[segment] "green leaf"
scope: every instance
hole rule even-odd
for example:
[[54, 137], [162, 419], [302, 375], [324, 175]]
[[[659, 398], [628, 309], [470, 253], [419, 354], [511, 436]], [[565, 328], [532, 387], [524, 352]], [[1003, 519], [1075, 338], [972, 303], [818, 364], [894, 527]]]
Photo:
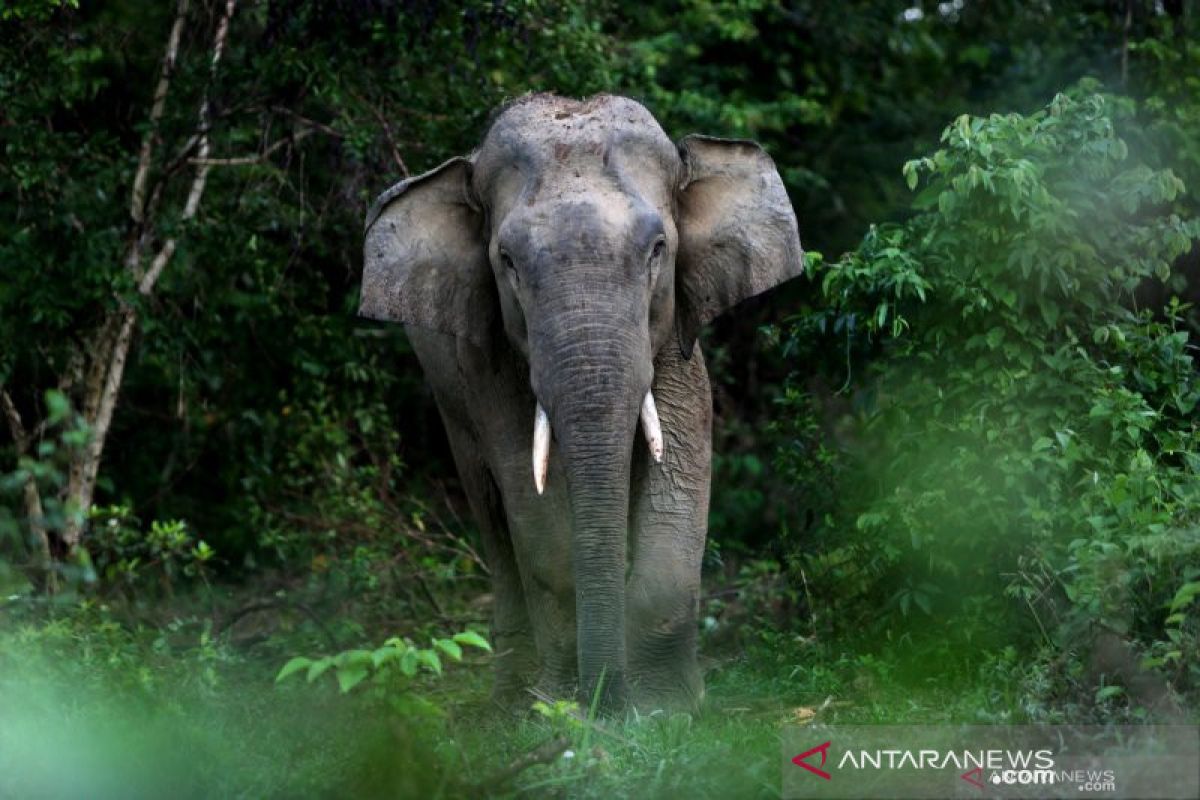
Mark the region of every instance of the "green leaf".
[[416, 673], [419, 665], [418, 658], [418, 649], [409, 647], [403, 654], [400, 660], [400, 669], [403, 674], [408, 677], [413, 677]]
[[52, 389], [45, 392], [44, 397], [48, 413], [48, 421], [50, 425], [55, 425], [65, 419], [70, 412], [70, 402], [64, 393], [58, 390]]
[[915, 592], [913, 595], [913, 600], [919, 608], [920, 607], [927, 615], [932, 614], [932, 605], [929, 596], [921, 592]]
[[1170, 605], [1171, 612], [1179, 611], [1190, 603], [1200, 592], [1200, 582], [1194, 581], [1186, 583], [1180, 587]]
[[285, 664], [276, 677], [275, 682], [278, 683], [295, 673], [311, 665], [313, 660], [305, 657], [294, 657]]
[[492, 652], [492, 648], [488, 641], [482, 636], [476, 632], [472, 631], [466, 631], [453, 635], [453, 640], [461, 645], [470, 646], [482, 649], [488, 652]]
[[386, 662], [400, 657], [405, 649], [392, 646], [384, 646], [372, 652], [371, 657], [371, 664], [373, 668], [377, 669]]
[[966, 114], [961, 114], [955, 121], [955, 125], [959, 134], [964, 140], [968, 140], [971, 135], [970, 117]]
[[423, 649], [419, 650], [414, 650], [417, 661], [439, 676], [442, 674], [442, 664], [436, 652], [429, 649]]
[[369, 671], [365, 667], [359, 666], [355, 666], [337, 670], [337, 679], [340, 690], [343, 694], [348, 692], [369, 675]]
[[316, 680], [334, 664], [333, 657], [326, 657], [312, 663], [307, 672], [306, 679], [308, 683], [312, 683]]
[[434, 639], [433, 644], [436, 648], [442, 651], [455, 661], [461, 661], [462, 657], [462, 648], [458, 643], [450, 639]]
[[372, 663], [373, 659], [373, 653], [369, 651], [360, 649], [341, 652], [335, 659], [336, 663], [339, 668], [362, 666]]
[[1097, 691], [1095, 696], [1096, 702], [1101, 702], [1122, 695], [1124, 691], [1123, 687], [1116, 685], [1103, 686]]

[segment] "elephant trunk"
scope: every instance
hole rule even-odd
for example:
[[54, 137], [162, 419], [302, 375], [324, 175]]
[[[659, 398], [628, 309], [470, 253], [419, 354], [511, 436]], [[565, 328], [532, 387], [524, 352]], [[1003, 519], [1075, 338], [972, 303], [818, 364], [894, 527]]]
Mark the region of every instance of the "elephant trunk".
[[[591, 702], [599, 689], [601, 708], [617, 708], [625, 701], [625, 590], [631, 457], [635, 431], [652, 381], [648, 337], [630, 336], [629, 326], [602, 324], [593, 319], [577, 323], [586, 326], [586, 336], [573, 324], [565, 327], [576, 332], [563, 347], [550, 350], [552, 367], [545, 372], [536, 369], [535, 391], [547, 406], [571, 502], [573, 541], [572, 552], [575, 589], [580, 690], [585, 702]], [[539, 451], [542, 425], [535, 420], [534, 467], [537, 481]], [[658, 425], [654, 412], [653, 428]]]

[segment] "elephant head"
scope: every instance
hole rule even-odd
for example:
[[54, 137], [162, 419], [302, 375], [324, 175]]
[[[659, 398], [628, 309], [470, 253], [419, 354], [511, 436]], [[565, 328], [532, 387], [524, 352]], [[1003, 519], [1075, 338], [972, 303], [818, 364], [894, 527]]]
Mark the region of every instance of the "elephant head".
[[580, 101], [532, 94], [500, 110], [477, 151], [396, 185], [377, 199], [367, 215], [361, 315], [438, 330], [490, 351], [504, 342], [528, 364], [531, 393], [531, 478], [541, 492], [553, 432], [571, 500], [580, 690], [590, 694], [603, 677], [606, 701], [619, 702], [624, 690], [624, 591], [631, 456], [639, 422], [654, 459], [661, 460], [664, 441], [651, 390], [656, 353], [663, 347], [677, 347], [690, 358], [701, 326], [731, 306], [802, 272], [803, 258], [795, 217], [773, 160], [755, 143], [692, 135], [674, 145], [644, 106], [623, 97], [602, 96]]

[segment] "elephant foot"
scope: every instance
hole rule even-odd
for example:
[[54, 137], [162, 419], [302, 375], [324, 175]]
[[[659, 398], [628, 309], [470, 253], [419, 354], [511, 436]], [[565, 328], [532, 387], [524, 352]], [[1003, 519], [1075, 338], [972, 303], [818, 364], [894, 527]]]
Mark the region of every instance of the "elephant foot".
[[533, 701], [530, 691], [537, 668], [536, 650], [531, 636], [523, 631], [500, 634], [492, 631], [497, 656], [494, 665], [494, 674], [491, 701], [503, 709], [516, 713], [526, 712]]
[[637, 680], [631, 687], [631, 703], [640, 715], [644, 715], [659, 711], [670, 713], [679, 712], [694, 714], [699, 712], [703, 704], [705, 693], [704, 681], [698, 669], [676, 670], [654, 673], [642, 672]]
[[618, 671], [581, 683], [577, 692], [577, 699], [583, 709], [590, 711], [594, 709], [597, 714], [609, 715], [623, 712], [628, 708], [629, 688], [625, 674]]
[[531, 704], [535, 698], [531, 693], [529, 681], [520, 679], [515, 676], [497, 674], [490, 695], [491, 703], [505, 713], [519, 716], [528, 711]]

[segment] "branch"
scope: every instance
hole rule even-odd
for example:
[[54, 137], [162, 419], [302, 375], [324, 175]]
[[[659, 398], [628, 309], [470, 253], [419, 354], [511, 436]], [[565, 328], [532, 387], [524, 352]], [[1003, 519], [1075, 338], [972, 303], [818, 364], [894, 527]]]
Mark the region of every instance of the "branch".
[[383, 114], [376, 106], [368, 102], [352, 90], [351, 94], [368, 108], [382, 128], [389, 145], [393, 157], [404, 178], [408, 178], [410, 175], [409, 171], [399, 152], [394, 135], [390, 126]]
[[136, 223], [142, 223], [144, 219], [146, 185], [153, 153], [153, 145], [165, 106], [165, 102], [174, 72], [181, 35], [190, 0], [179, 0], [174, 20], [160, 70], [159, 80], [155, 92], [149, 118], [149, 125], [143, 137], [131, 198], [130, 215]]
[[259, 164], [266, 161], [270, 155], [286, 145], [296, 143], [310, 135], [314, 132], [315, 128], [307, 128], [296, 133], [292, 136], [281, 139], [272, 144], [260, 153], [251, 156], [220, 158], [190, 158], [187, 162], [194, 165], [209, 166], [238, 166]]
[[[194, 160], [198, 166], [186, 199], [180, 221], [188, 221], [196, 215], [206, 186], [209, 167], [206, 163], [210, 149], [210, 110], [209, 89], [215, 80], [218, 66], [225, 48], [230, 21], [236, 5], [236, 0], [227, 0], [215, 34], [210, 65], [210, 78], [201, 102], [196, 134], [199, 138], [197, 146], [198, 158]], [[163, 270], [172, 257], [177, 247], [177, 237], [170, 237], [163, 244], [145, 273], [140, 276], [138, 282], [138, 291], [145, 297], [151, 294]]]
[[[81, 457], [72, 461], [66, 496], [76, 503], [79, 516], [68, 523], [62, 538], [69, 551], [74, 552], [83, 534], [83, 517], [90, 509], [103, 451], [122, 384], [124, 372], [138, 318], [137, 306], [122, 302], [121, 306], [109, 315], [102, 325], [93, 364], [88, 371], [84, 402], [85, 417], [92, 430], [90, 438]], [[165, 241], [145, 273], [138, 274], [143, 237], [141, 232], [145, 205], [145, 182], [149, 167], [149, 154], [140, 163], [135, 179], [133, 213], [138, 223], [126, 261], [137, 279], [139, 293], [146, 297], [151, 294], [159, 277], [176, 250], [177, 240], [174, 236]], [[226, 43], [231, 19], [237, 0], [226, 0], [213, 41], [208, 84], [204, 88], [195, 135], [199, 137], [198, 151], [201, 158], [207, 157], [209, 149], [210, 109], [209, 96]], [[170, 70], [177, 54], [179, 34], [188, 5], [188, 0], [179, 0], [178, 10], [164, 61], [165, 78], [161, 78], [151, 114], [152, 126], [158, 123], [169, 85]], [[206, 185], [208, 167], [200, 164], [197, 168], [180, 217], [181, 222], [195, 217]]]
[[219, 637], [230, 629], [245, 616], [256, 612], [289, 608], [299, 610], [309, 618], [325, 637], [332, 651], [339, 650], [339, 642], [332, 632], [311, 607], [301, 602], [282, 600], [267, 600], [265, 601], [252, 603], [233, 612], [226, 620], [216, 622], [213, 635], [214, 639]]
[[[209, 85], [205, 90], [201, 104], [197, 132], [201, 136], [198, 151], [201, 162], [208, 157], [210, 146], [209, 132], [210, 126], [210, 112], [209, 89], [215, 80], [219, 63], [225, 48], [230, 21], [236, 5], [236, 0], [226, 0], [224, 11], [219, 21], [214, 40], [210, 65], [210, 74]], [[204, 190], [207, 177], [208, 167], [200, 163], [186, 201], [182, 219], [186, 221], [194, 217]]]
[[290, 116], [304, 124], [305, 126], [310, 127], [334, 138], [346, 138], [343, 134], [328, 125], [306, 117], [293, 110], [283, 106], [273, 106], [269, 109], [274, 112], [281, 113]]
[[13, 440], [19, 456], [26, 453], [29, 442], [29, 438], [24, 426], [20, 413], [7, 390], [0, 387], [0, 404], [3, 408]]
[[517, 758], [508, 765], [490, 776], [477, 786], [481, 791], [489, 794], [506, 785], [523, 771], [535, 765], [552, 763], [568, 749], [570, 742], [565, 736], [556, 736]]
[[[40, 491], [32, 474], [28, 474], [22, 488], [30, 531], [36, 543], [39, 565], [44, 577], [44, 587], [51, 595], [57, 591], [57, 579], [54, 573], [49, 538]], [[15, 443], [18, 457], [26, 455], [29, 445], [36, 437], [25, 430], [20, 414], [7, 390], [0, 387], [0, 401]]]

